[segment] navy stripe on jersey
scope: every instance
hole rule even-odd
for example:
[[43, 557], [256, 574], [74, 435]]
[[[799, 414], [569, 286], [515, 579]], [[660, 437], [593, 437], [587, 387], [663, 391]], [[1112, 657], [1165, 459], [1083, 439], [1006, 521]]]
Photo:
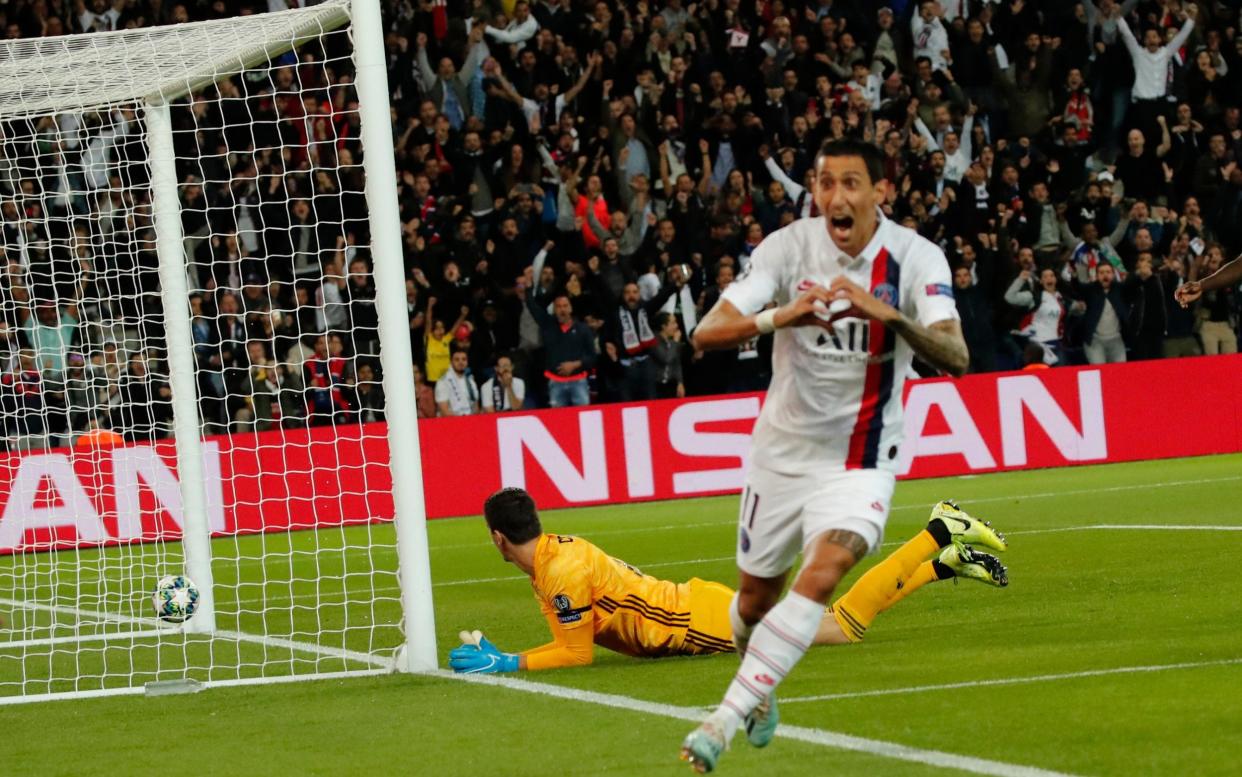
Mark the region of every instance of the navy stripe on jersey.
[[[862, 468], [875, 468], [878, 464], [880, 440], [883, 431], [885, 410], [892, 396], [895, 370], [895, 359], [887, 358], [880, 365], [880, 378], [876, 406], [867, 433], [862, 462]], [[887, 282], [895, 289], [900, 290], [900, 266], [886, 249], [883, 256], [887, 263]], [[881, 355], [892, 355], [896, 345], [896, 333], [890, 328], [884, 327]], [[896, 297], [892, 303], [894, 307], [899, 307], [900, 300]]]
[[[883, 430], [884, 412], [893, 392], [895, 364], [892, 354], [896, 344], [896, 333], [878, 321], [871, 321], [869, 361], [866, 369], [858, 416], [850, 438], [846, 464], [846, 469], [874, 469], [878, 463], [880, 439]], [[882, 248], [873, 262], [871, 288], [873, 294], [883, 287], [880, 297], [895, 307], [899, 307], [900, 266], [887, 249]]]

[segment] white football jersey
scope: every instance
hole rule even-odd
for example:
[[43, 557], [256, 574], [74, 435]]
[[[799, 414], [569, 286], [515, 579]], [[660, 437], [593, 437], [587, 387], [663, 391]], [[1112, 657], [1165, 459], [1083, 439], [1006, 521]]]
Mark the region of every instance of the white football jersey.
[[[902, 430], [902, 389], [914, 352], [904, 340], [878, 322], [851, 317], [837, 319], [830, 330], [815, 325], [777, 329], [773, 351], [773, 378], [752, 438], [752, 461], [768, 469], [792, 474], [847, 469], [878, 469], [896, 471]], [[771, 302], [785, 304], [815, 284], [827, 286], [841, 274], [924, 326], [957, 317], [948, 263], [941, 249], [915, 232], [881, 217], [877, 231], [858, 258], [850, 258], [830, 239], [824, 217], [800, 219], [768, 236], [753, 252], [749, 271], [721, 294], [743, 314], [754, 314]]]

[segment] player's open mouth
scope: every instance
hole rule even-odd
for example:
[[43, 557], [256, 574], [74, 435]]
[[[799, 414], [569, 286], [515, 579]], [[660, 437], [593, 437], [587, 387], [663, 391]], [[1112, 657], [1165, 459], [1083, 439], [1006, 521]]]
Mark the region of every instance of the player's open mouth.
[[854, 218], [850, 215], [842, 215], [838, 216], [829, 216], [830, 235], [838, 241], [847, 241], [852, 231], [854, 224]]

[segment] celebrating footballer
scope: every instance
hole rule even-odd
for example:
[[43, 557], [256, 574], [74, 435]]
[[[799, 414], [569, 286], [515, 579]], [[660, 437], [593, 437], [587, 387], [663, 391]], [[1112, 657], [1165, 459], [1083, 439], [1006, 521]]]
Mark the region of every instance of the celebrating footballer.
[[[754, 251], [749, 271], [728, 288], [692, 335], [698, 350], [731, 348], [759, 334], [774, 332], [772, 383], [753, 433], [750, 465], [741, 502], [737, 555], [740, 583], [730, 610], [733, 636], [743, 660], [719, 707], [683, 741], [681, 755], [700, 772], [711, 771], [738, 728], [745, 724], [751, 744], [766, 746], [776, 727], [775, 690], [812, 644], [836, 585], [863, 556], [880, 545], [893, 493], [902, 427], [902, 387], [914, 356], [955, 377], [966, 372], [969, 357], [952, 295], [950, 270], [943, 252], [933, 243], [885, 218], [880, 210], [889, 188], [878, 147], [846, 138], [825, 143], [815, 158], [814, 200], [820, 216], [798, 220], [771, 235]], [[983, 523], [962, 515], [930, 522], [928, 529], [868, 573], [874, 594], [861, 597], [851, 617], [865, 629], [884, 600], [884, 589], [898, 587], [935, 547], [960, 539], [1003, 551], [1004, 540]], [[787, 594], [781, 595], [799, 550], [804, 564]]]
[[[718, 707], [682, 742], [681, 756], [700, 772], [712, 771], [735, 733], [744, 726], [750, 743], [761, 748], [771, 742], [778, 722], [775, 689], [811, 645], [859, 641], [879, 613], [927, 582], [960, 575], [1003, 586], [1008, 580], [999, 561], [969, 544], [1003, 551], [1007, 546], [1001, 535], [947, 501], [933, 507], [928, 527], [862, 576], [831, 608], [826, 607], [843, 577], [881, 542], [893, 494], [902, 430], [902, 388], [914, 357], [950, 375], [962, 375], [969, 361], [954, 302], [947, 259], [935, 244], [885, 218], [880, 209], [888, 189], [878, 148], [849, 139], [826, 142], [815, 159], [815, 217], [798, 220], [769, 236], [754, 250], [749, 270], [727, 289], [693, 334], [699, 350], [732, 348], [759, 335], [774, 333], [772, 382], [755, 429], [740, 509], [737, 541], [738, 589], [700, 580], [677, 584], [648, 577], [580, 538], [543, 533], [532, 500], [521, 490], [505, 489], [489, 498], [484, 515], [501, 556], [527, 572], [554, 637], [550, 644], [520, 653], [503, 653], [478, 632], [463, 632], [463, 645], [452, 652], [455, 671], [511, 671], [588, 663], [595, 644], [635, 656], [725, 652], [735, 645], [743, 661]], [[800, 552], [803, 565], [786, 594], [787, 578]]]

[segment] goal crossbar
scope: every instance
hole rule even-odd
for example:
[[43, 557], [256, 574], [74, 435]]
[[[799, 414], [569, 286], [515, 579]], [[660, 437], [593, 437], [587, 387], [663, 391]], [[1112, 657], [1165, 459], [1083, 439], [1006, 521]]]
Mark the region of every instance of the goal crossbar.
[[[101, 105], [140, 101], [156, 104], [176, 99], [211, 84], [225, 74], [239, 72], [283, 54], [349, 22], [349, 0], [332, 0], [316, 6], [238, 18], [228, 18], [163, 27], [0, 42], [0, 118], [9, 119], [52, 112], [79, 110]], [[151, 64], [150, 72], [161, 74], [155, 84], [117, 78], [123, 64], [136, 61]], [[84, 73], [98, 74], [98, 78], [83, 78]], [[202, 51], [214, 51], [211, 57], [202, 57]]]

